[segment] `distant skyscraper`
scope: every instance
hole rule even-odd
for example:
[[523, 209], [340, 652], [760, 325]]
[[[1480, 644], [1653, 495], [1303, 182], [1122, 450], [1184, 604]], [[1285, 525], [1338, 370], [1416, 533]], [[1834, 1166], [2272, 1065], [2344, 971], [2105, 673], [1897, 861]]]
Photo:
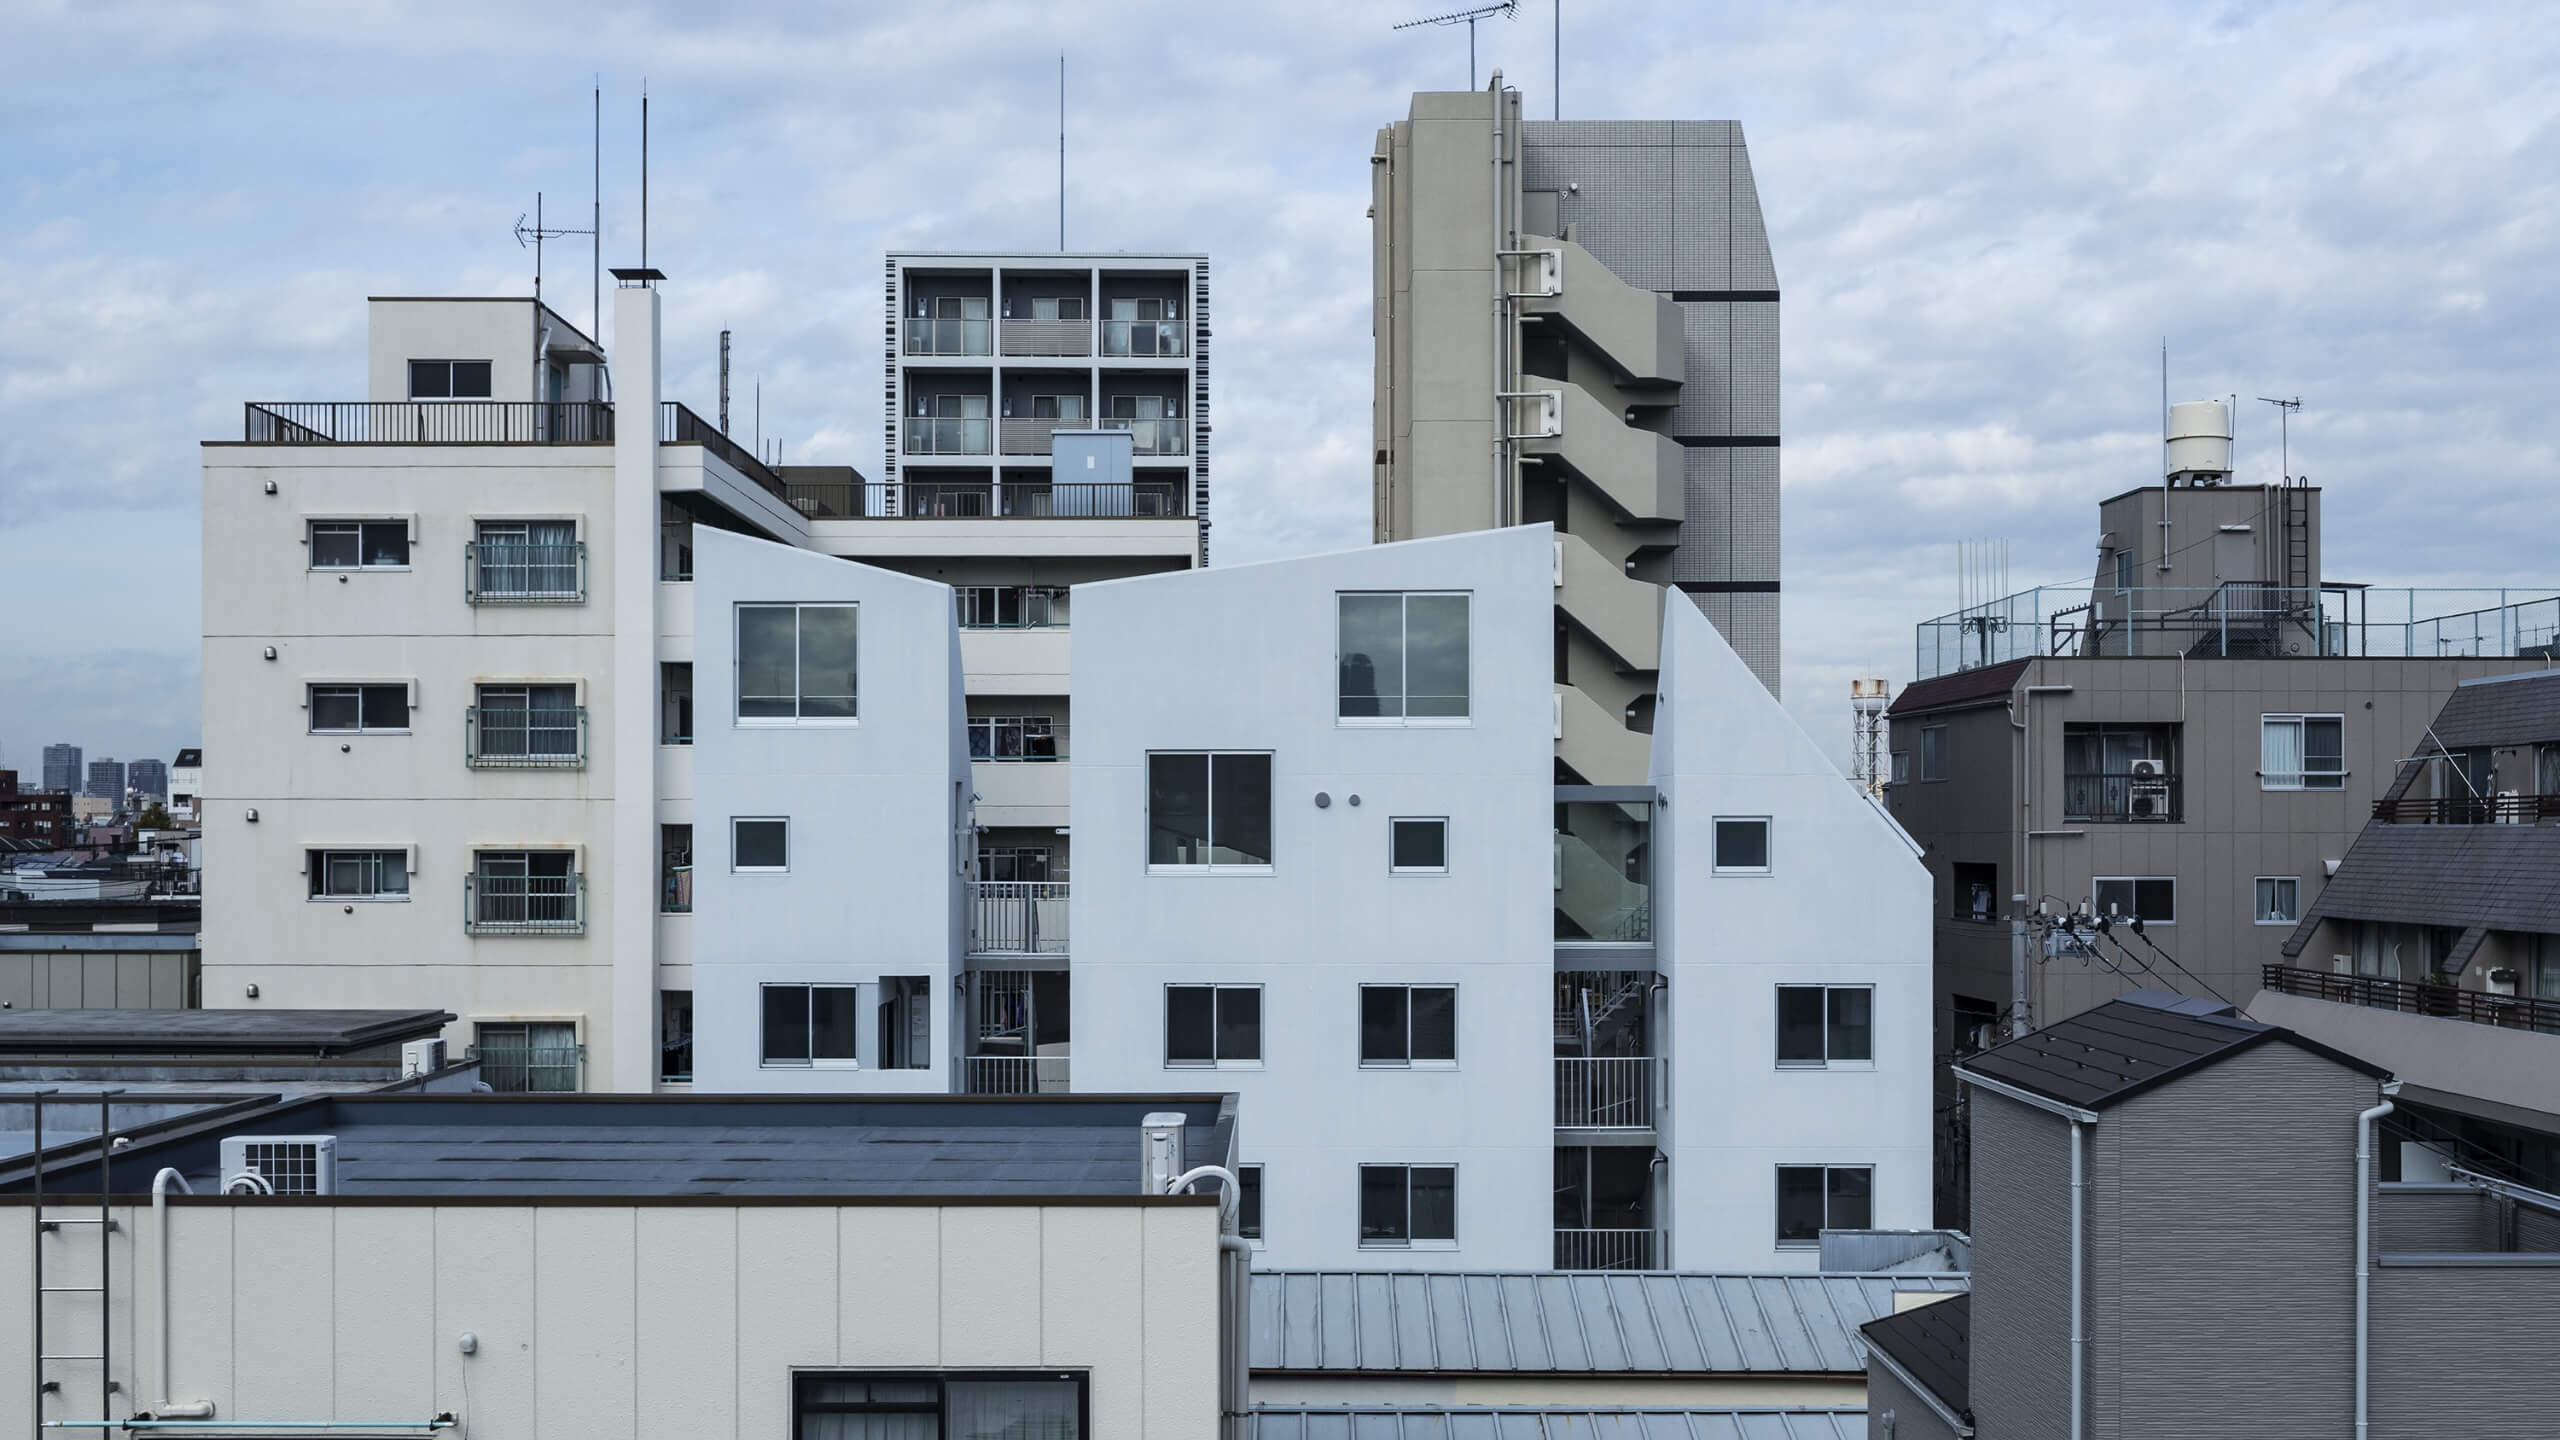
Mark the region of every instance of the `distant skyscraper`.
[[83, 777], [83, 751], [78, 745], [57, 744], [44, 747], [42, 789], [66, 791], [80, 789]]
[[157, 759], [145, 759], [130, 762], [125, 783], [138, 795], [148, 795], [165, 801], [169, 793], [168, 767], [166, 763]]
[[125, 767], [110, 756], [88, 763], [86, 770], [86, 783], [81, 793], [95, 797], [121, 800], [125, 791]]

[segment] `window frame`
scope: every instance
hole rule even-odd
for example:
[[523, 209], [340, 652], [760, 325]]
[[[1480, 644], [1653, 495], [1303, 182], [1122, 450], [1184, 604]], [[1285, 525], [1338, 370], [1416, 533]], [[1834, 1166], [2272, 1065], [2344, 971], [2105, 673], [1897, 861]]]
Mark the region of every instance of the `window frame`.
[[[385, 572], [404, 572], [412, 569], [416, 542], [413, 523], [408, 517], [368, 517], [305, 517], [306, 572], [348, 574], [362, 571]], [[354, 565], [318, 564], [319, 547], [316, 540], [324, 529], [329, 531], [350, 530], [355, 532], [358, 559]], [[376, 527], [395, 527], [400, 533], [403, 560], [397, 564], [374, 564], [366, 560], [372, 549], [366, 543], [366, 530]]]
[[[732, 606], [732, 723], [735, 728], [851, 728], [860, 725], [863, 654], [859, 601], [738, 601]], [[745, 689], [744, 624], [749, 611], [790, 611], [794, 619], [792, 693], [789, 697], [794, 711], [789, 715], [748, 715], [743, 712], [749, 699]], [[846, 700], [851, 713], [843, 715], [811, 715], [806, 713], [811, 697], [806, 687], [806, 634], [801, 612], [812, 610], [844, 609], [853, 613], [853, 694], [822, 698]], [[777, 702], [784, 696], [756, 696], [759, 701]]]
[[[789, 855], [789, 817], [777, 815], [730, 816], [731, 832], [730, 854], [732, 874], [790, 874]], [[739, 826], [770, 824], [781, 827], [782, 839], [783, 863], [775, 866], [749, 866], [740, 863]]]
[[[1401, 1171], [1403, 1179], [1403, 1238], [1373, 1238], [1365, 1233], [1358, 1234], [1356, 1247], [1364, 1250], [1455, 1251], [1460, 1245], [1458, 1163], [1381, 1162], [1357, 1164], [1355, 1182], [1355, 1228], [1362, 1233], [1367, 1230], [1365, 1195], [1367, 1173], [1374, 1170]], [[1445, 1237], [1426, 1237], [1414, 1235], [1413, 1200], [1413, 1174], [1422, 1170], [1445, 1171], [1449, 1177], [1449, 1235]]]
[[[2301, 912], [2301, 877], [2297, 875], [2261, 875], [2253, 877], [2252, 896], [2252, 919], [2255, 926], [2293, 928], [2299, 925]], [[2259, 903], [2260, 887], [2274, 885], [2281, 891], [2290, 886], [2291, 898], [2285, 918], [2278, 919], [2261, 918], [2267, 907]]]
[[[1875, 1059], [1876, 1019], [1875, 985], [1871, 983], [1780, 983], [1774, 985], [1776, 1027], [1773, 1033], [1774, 1068], [1781, 1071], [1873, 1071], [1878, 1067]], [[1821, 994], [1823, 1056], [1819, 1059], [1787, 1058], [1779, 1049], [1785, 1034], [1784, 1005], [1790, 991], [1812, 991]], [[1831, 996], [1842, 992], [1862, 992], [1867, 998], [1867, 1055], [1833, 1057], [1836, 1020]]]
[[[339, 849], [313, 848], [305, 850], [307, 903], [407, 903], [412, 900], [415, 886], [411, 884], [410, 852], [407, 848]], [[338, 892], [327, 889], [330, 861], [345, 857], [362, 857], [375, 870], [377, 888], [367, 891]], [[398, 873], [402, 888], [394, 893], [378, 887], [382, 873]]]
[[1169, 749], [1146, 751], [1147, 817], [1147, 872], [1151, 875], [1274, 875], [1276, 854], [1259, 862], [1159, 862], [1154, 857], [1156, 763], [1162, 759], [1195, 756], [1205, 759], [1202, 821], [1204, 852], [1215, 855], [1219, 830], [1216, 822], [1217, 762], [1223, 758], [1261, 758], [1265, 763], [1264, 846], [1276, 853], [1276, 752], [1269, 750], [1231, 749]]
[[[1946, 783], [1951, 779], [1952, 765], [1950, 727], [1944, 723], [1924, 725], [1919, 728], [1918, 783]], [[1935, 751], [1935, 766], [1931, 764], [1933, 744]]]
[[[582, 1094], [586, 1051], [582, 1030], [577, 1020], [536, 1017], [475, 1019], [469, 1053], [480, 1065], [484, 1077], [491, 1071], [487, 1044], [492, 1032], [523, 1031], [525, 1046], [527, 1087], [521, 1091], [505, 1090], [496, 1093], [549, 1094]], [[538, 1089], [530, 1084], [535, 1068], [535, 1030], [566, 1030], [569, 1039], [567, 1063], [574, 1083], [564, 1089]], [[542, 1069], [558, 1069], [557, 1060]]]
[[[852, 1070], [869, 1068], [859, 1059], [862, 985], [799, 981], [769, 981], [758, 984], [758, 1068], [789, 1070]], [[769, 991], [795, 989], [803, 992], [802, 1023], [805, 1027], [807, 1058], [773, 1058], [767, 1028]], [[819, 1028], [816, 1023], [817, 991], [845, 991], [853, 997], [854, 1015], [853, 1053], [840, 1056], [818, 1056], [816, 1042]]]
[[[658, 1084], [692, 1084], [696, 1069], [692, 1063], [695, 1041], [693, 1000], [695, 991], [688, 989], [670, 989], [661, 987], [658, 992]], [[678, 1007], [669, 1003], [677, 996], [682, 996], [681, 1009], [684, 1021], [681, 1040], [671, 1040], [668, 1033], [670, 1024]], [[681, 1048], [687, 1062], [679, 1074], [669, 1063], [672, 1054]]]
[[[2344, 791], [2349, 774], [2345, 754], [2345, 715], [2341, 712], [2262, 712], [2260, 719], [2261, 749], [2257, 770], [2261, 791], [2282, 793], [2297, 792], [2322, 793]], [[2270, 728], [2291, 726], [2304, 768], [2292, 774], [2289, 781], [2267, 771], [2266, 735]], [[2339, 740], [2336, 771], [2311, 770], [2308, 742], [2312, 723], [2327, 722], [2336, 724]]]
[[[1473, 614], [1471, 589], [1422, 589], [1400, 590], [1336, 590], [1333, 659], [1335, 686], [1335, 725], [1341, 728], [1467, 728], [1473, 725], [1473, 688], [1478, 673], [1473, 654]], [[1372, 598], [1391, 595], [1399, 601], [1397, 713], [1365, 716], [1346, 715], [1343, 711], [1343, 602], [1352, 598]], [[1410, 601], [1416, 597], [1454, 598], [1460, 600], [1466, 625], [1463, 650], [1465, 692], [1458, 697], [1464, 708], [1461, 714], [1444, 716], [1412, 716]], [[1382, 694], [1375, 699], [1382, 708], [1389, 698]]]
[[[1389, 821], [1389, 874], [1405, 876], [1445, 876], [1451, 873], [1450, 856], [1450, 822], [1447, 816], [1390, 816]], [[1440, 863], [1435, 866], [1417, 866], [1398, 864], [1397, 857], [1397, 828], [1409, 825], [1436, 825], [1440, 832]]]
[[[1453, 1071], [1459, 1068], [1458, 983], [1436, 983], [1363, 982], [1357, 985], [1359, 1008], [1357, 1023], [1358, 1068], [1365, 1070], [1411, 1071]], [[1380, 1058], [1369, 1055], [1367, 998], [1372, 991], [1402, 992], [1403, 1058]], [[1449, 1054], [1445, 1057], [1416, 1057], [1414, 995], [1416, 991], [1447, 991], [1449, 998]]]
[[[1873, 1163], [1804, 1162], [1791, 1164], [1781, 1163], [1773, 1168], [1773, 1233], [1776, 1249], [1783, 1251], [1813, 1251], [1819, 1249], [1819, 1232], [1826, 1229], [1873, 1229], [1875, 1198], [1875, 1176], [1879, 1167]], [[1793, 1240], [1785, 1235], [1784, 1190], [1788, 1171], [1817, 1171], [1821, 1176], [1823, 1216], [1814, 1238]], [[1867, 1180], [1866, 1199], [1868, 1214], [1864, 1225], [1840, 1226], [1832, 1210], [1834, 1199], [1831, 1179], [1833, 1172], [1862, 1172]]]
[[[806, 1419], [824, 1415], [926, 1415], [934, 1420], [933, 1434], [946, 1433], [950, 1408], [949, 1387], [953, 1384], [987, 1384], [1038, 1382], [1073, 1383], [1076, 1395], [1076, 1440], [1094, 1440], [1090, 1370], [1015, 1370], [811, 1368], [791, 1372], [791, 1435], [807, 1433]], [[833, 1405], [810, 1398], [816, 1387], [832, 1383], [931, 1385], [935, 1390], [934, 1400], [861, 1406]]]
[[[1260, 983], [1240, 984], [1190, 981], [1163, 984], [1162, 1069], [1193, 1071], [1218, 1070], [1258, 1070], [1266, 1067], [1265, 1012], [1262, 1002], [1264, 988]], [[1177, 1059], [1173, 1052], [1173, 996], [1177, 990], [1206, 990], [1211, 992], [1208, 1059]], [[1250, 1057], [1227, 1058], [1220, 1053], [1225, 1033], [1223, 999], [1228, 992], [1249, 992], [1255, 997], [1252, 1030], [1254, 1054]]]
[[[1063, 758], [1058, 752], [1057, 742], [1059, 738], [1055, 715], [971, 715], [965, 721], [971, 763], [1055, 763]], [[1007, 727], [1012, 727], [1017, 744], [1015, 753], [1000, 753]], [[987, 753], [979, 753], [979, 737], [984, 732]]]
[[[2092, 876], [2090, 884], [2091, 915], [2104, 918], [2108, 913], [2107, 908], [2099, 899], [2099, 886], [2118, 882], [2135, 888], [2130, 893], [2135, 905], [2118, 918], [2118, 924], [2140, 917], [2146, 928], [2176, 925], [2178, 908], [2177, 876], [2137, 875]], [[2140, 915], [2139, 904], [2141, 885], [2163, 883], [2169, 886], [2169, 919], [2155, 919]]]
[[1912, 784], [1912, 758], [1909, 749], [1897, 749], [1889, 751], [1888, 776], [1886, 783], [1890, 788]]
[[[306, 734], [317, 736], [384, 735], [406, 735], [414, 733], [414, 705], [410, 681], [306, 681], [305, 688]], [[357, 710], [357, 724], [353, 727], [318, 728], [319, 697], [324, 692], [352, 692]], [[397, 691], [403, 720], [398, 727], [377, 727], [364, 724], [365, 691]]]
[[[1767, 815], [1715, 815], [1710, 820], [1711, 873], [1720, 876], [1774, 876], [1774, 817]], [[1756, 823], [1762, 827], [1764, 862], [1756, 866], [1727, 865], [1723, 859], [1722, 827], [1728, 824], [1745, 824]]]
[[1263, 1163], [1238, 1163], [1235, 1169], [1237, 1180], [1238, 1235], [1256, 1248], [1261, 1248], [1266, 1240], [1264, 1226], [1265, 1209], [1263, 1183]]
[[[448, 358], [423, 357], [407, 359], [404, 371], [408, 403], [488, 402], [494, 399], [494, 361], [486, 358], [462, 357]], [[458, 366], [481, 366], [482, 389], [472, 394], [455, 394], [456, 370]], [[417, 393], [420, 366], [442, 367], [445, 394], [425, 395]]]

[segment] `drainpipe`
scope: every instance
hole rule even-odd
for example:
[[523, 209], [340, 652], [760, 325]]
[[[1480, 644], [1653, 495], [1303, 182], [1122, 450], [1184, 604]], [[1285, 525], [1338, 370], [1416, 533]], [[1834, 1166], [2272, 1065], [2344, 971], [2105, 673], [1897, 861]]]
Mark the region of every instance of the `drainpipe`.
[[1504, 227], [1505, 97], [1499, 68], [1491, 76], [1493, 119], [1491, 169], [1491, 273], [1493, 413], [1492, 460], [1494, 486], [1492, 523], [1499, 528], [1512, 523], [1508, 430], [1511, 417], [1510, 402], [1502, 398], [1504, 392], [1514, 389], [1505, 360], [1509, 324], [1504, 251], [1509, 247]]
[[176, 1168], [162, 1168], [155, 1176], [152, 1187], [152, 1201], [157, 1238], [158, 1304], [156, 1317], [158, 1377], [162, 1400], [151, 1412], [156, 1419], [211, 1419], [216, 1412], [213, 1401], [175, 1402], [166, 1398], [170, 1393], [170, 1255], [167, 1205], [168, 1187], [173, 1183], [184, 1193], [192, 1194], [192, 1188]]
[[2084, 1434], [2083, 1423], [2086, 1379], [2085, 1258], [2084, 1214], [2085, 1208], [2085, 1123], [2075, 1118], [2070, 1120], [2071, 1151], [2070, 1280], [2070, 1414], [2068, 1433], [2072, 1440], [2080, 1440]]
[[2390, 1097], [2400, 1089], [2398, 1080], [2388, 1080], [2380, 1087], [2385, 1098], [2378, 1104], [2358, 1113], [2356, 1146], [2357, 1188], [2355, 1211], [2355, 1321], [2354, 1424], [2356, 1440], [2366, 1440], [2368, 1428], [2369, 1351], [2370, 1217], [2374, 1123], [2396, 1107]]
[[1186, 1171], [1166, 1182], [1165, 1194], [1178, 1194], [1202, 1179], [1217, 1179], [1223, 1187], [1219, 1209], [1219, 1245], [1222, 1261], [1221, 1299], [1224, 1351], [1221, 1362], [1225, 1430], [1230, 1440], [1245, 1440], [1245, 1417], [1250, 1408], [1248, 1322], [1251, 1246], [1238, 1234], [1240, 1183], [1231, 1169], [1207, 1164]]

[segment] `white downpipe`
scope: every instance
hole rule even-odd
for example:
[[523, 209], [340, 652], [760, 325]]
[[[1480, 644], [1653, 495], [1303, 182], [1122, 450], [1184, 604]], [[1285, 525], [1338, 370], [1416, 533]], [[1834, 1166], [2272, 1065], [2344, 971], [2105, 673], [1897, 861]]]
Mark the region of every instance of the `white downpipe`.
[[[2387, 1097], [2374, 1107], [2361, 1111], [2357, 1117], [2355, 1243], [2354, 1429], [2357, 1440], [2365, 1440], [2368, 1431], [2369, 1351], [2370, 1211], [2372, 1191], [2373, 1123], [2394, 1110], [2394, 1102]], [[2383, 1086], [2386, 1096], [2399, 1088], [2395, 1081]]]
[[173, 1183], [184, 1193], [194, 1193], [183, 1175], [174, 1168], [163, 1168], [155, 1175], [151, 1191], [157, 1242], [157, 1283], [156, 1340], [159, 1388], [163, 1399], [152, 1411], [157, 1419], [211, 1419], [216, 1412], [212, 1401], [177, 1402], [170, 1400], [170, 1278], [171, 1268], [167, 1200], [169, 1186]]
[[2085, 1161], [2085, 1128], [2082, 1121], [2070, 1120], [2071, 1149], [2070, 1282], [2070, 1415], [2068, 1430], [2071, 1440], [2080, 1440], [2083, 1435], [2084, 1396], [2086, 1381], [2085, 1259], [2084, 1255]]
[[1166, 1194], [1179, 1194], [1201, 1179], [1221, 1181], [1219, 1240], [1224, 1274], [1222, 1288], [1225, 1353], [1221, 1363], [1225, 1430], [1232, 1440], [1243, 1440], [1246, 1413], [1250, 1407], [1250, 1359], [1247, 1336], [1251, 1245], [1239, 1235], [1240, 1180], [1232, 1171], [1219, 1165], [1202, 1165], [1183, 1172], [1166, 1182]]

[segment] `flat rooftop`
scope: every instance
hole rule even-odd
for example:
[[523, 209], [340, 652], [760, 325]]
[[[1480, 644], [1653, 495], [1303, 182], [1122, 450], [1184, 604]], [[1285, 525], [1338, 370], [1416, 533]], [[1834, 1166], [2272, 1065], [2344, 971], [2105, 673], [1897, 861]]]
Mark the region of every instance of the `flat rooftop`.
[[291, 1054], [327, 1058], [436, 1035], [457, 1017], [442, 1009], [50, 1009], [0, 1011], [0, 1058], [42, 1055], [200, 1057]]

